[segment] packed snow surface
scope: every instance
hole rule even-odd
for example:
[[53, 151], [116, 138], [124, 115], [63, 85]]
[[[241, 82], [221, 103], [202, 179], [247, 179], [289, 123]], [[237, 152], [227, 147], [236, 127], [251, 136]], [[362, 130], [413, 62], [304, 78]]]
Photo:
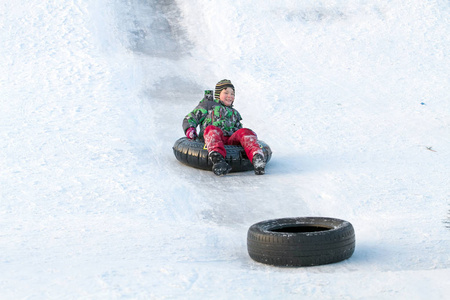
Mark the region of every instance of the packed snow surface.
[[[165, 1], [118, 0], [2, 1], [0, 10], [0, 299], [445, 299], [450, 293], [450, 92], [450, 3], [444, 0], [372, 1], [169, 0]], [[198, 104], [204, 92], [226, 77], [236, 85], [235, 107], [242, 113], [244, 126], [253, 129], [274, 151], [264, 176], [255, 176], [252, 171], [217, 177], [211, 172], [194, 169], [177, 162], [170, 147], [182, 135], [181, 119]], [[246, 234], [251, 224], [270, 219], [308, 216], [339, 218], [351, 222], [356, 232], [356, 250], [351, 258], [340, 263], [306, 268], [280, 268], [257, 263], [247, 255]]]

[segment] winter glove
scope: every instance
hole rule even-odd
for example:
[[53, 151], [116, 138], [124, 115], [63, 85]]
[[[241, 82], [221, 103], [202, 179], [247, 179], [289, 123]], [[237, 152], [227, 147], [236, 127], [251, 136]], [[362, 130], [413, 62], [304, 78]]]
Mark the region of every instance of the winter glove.
[[189, 127], [191, 128], [188, 128], [186, 132], [186, 136], [187, 138], [192, 140], [196, 138], [197, 137], [197, 133], [195, 128], [193, 127]]

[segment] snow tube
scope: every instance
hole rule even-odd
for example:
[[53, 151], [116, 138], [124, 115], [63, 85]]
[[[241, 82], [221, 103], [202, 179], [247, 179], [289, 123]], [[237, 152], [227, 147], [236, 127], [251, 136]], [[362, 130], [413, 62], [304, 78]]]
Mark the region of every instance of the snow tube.
[[[182, 137], [175, 142], [173, 149], [174, 154], [178, 161], [195, 168], [206, 170], [212, 170], [212, 164], [208, 158], [208, 152], [203, 141], [197, 140], [191, 140], [186, 137]], [[225, 158], [226, 161], [232, 168], [231, 172], [236, 172], [253, 170], [253, 166], [246, 154], [242, 146], [238, 145], [225, 145], [225, 147], [227, 154]], [[258, 142], [262, 149], [267, 163], [271, 158], [272, 152], [269, 146], [262, 141], [258, 141]]]
[[285, 266], [289, 267], [321, 265], [338, 262], [347, 259], [353, 254], [355, 247], [355, 235], [353, 227], [349, 222], [342, 220], [332, 218], [314, 217], [303, 217], [301, 218], [291, 218], [277, 219], [260, 222], [253, 225], [249, 228], [247, 238], [247, 246], [250, 257], [254, 260], [261, 263], [277, 266]]

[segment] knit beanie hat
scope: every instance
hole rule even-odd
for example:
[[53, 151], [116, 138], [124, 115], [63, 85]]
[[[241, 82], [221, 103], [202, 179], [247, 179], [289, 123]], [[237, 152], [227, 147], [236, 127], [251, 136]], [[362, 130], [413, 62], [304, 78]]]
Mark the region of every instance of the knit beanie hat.
[[232, 84], [230, 80], [224, 79], [217, 83], [215, 87], [215, 91], [214, 95], [215, 99], [219, 99], [220, 98], [220, 94], [222, 90], [228, 88], [226, 87], [230, 87], [235, 91], [234, 85]]

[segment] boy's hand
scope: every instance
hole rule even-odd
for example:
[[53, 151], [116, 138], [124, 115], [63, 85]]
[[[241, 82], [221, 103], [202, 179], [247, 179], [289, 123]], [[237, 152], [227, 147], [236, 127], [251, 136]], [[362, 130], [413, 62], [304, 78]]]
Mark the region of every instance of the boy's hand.
[[187, 138], [192, 140], [196, 138], [197, 137], [197, 133], [195, 128], [194, 127], [190, 127], [186, 132], [186, 136]]

